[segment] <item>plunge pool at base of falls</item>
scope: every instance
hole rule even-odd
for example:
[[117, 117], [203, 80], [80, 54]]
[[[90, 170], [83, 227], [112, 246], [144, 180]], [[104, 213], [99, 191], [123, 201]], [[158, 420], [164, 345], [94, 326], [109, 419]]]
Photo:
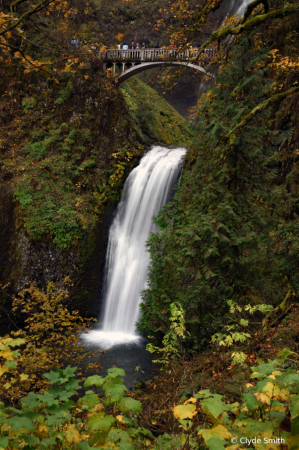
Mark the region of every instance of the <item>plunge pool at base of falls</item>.
[[101, 357], [100, 353], [97, 359], [101, 362], [101, 367], [97, 372], [98, 376], [107, 376], [107, 370], [114, 365], [117, 367], [125, 370], [124, 384], [129, 388], [133, 388], [136, 382], [145, 382], [149, 380], [154, 376], [152, 364], [152, 356], [145, 348], [148, 341], [141, 337], [129, 335], [122, 333], [104, 333], [98, 330], [94, 330], [86, 334], [80, 336], [84, 339], [84, 348], [95, 353], [99, 350], [108, 350]]

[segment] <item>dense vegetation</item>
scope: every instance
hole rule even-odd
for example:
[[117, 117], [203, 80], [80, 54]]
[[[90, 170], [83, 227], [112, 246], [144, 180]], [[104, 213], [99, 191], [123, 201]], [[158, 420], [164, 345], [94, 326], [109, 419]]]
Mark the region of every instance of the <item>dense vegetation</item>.
[[147, 135], [151, 138], [153, 142], [157, 142], [168, 145], [186, 145], [191, 144], [192, 134], [191, 126], [162, 98], [158, 95], [156, 91], [146, 84], [139, 80], [132, 78], [125, 82], [120, 88], [121, 93], [123, 94], [128, 106], [130, 114], [143, 140]]
[[[32, 347], [37, 329], [47, 326], [50, 331], [50, 337], [54, 337], [54, 328], [62, 326], [70, 332], [78, 317], [69, 315], [61, 303], [65, 292], [56, 290], [51, 286], [45, 296], [33, 286], [27, 292], [29, 306], [25, 307], [30, 313], [37, 306], [44, 312], [40, 318], [37, 314], [29, 319], [29, 333], [21, 338], [19, 332], [0, 340], [1, 376], [1, 396], [5, 403], [0, 402], [0, 446], [4, 449], [23, 448], [27, 450], [47, 448], [52, 449], [87, 449], [95, 448], [129, 450], [150, 448], [158, 450], [209, 448], [215, 450], [227, 448], [237, 450], [245, 435], [251, 443], [264, 444], [260, 448], [276, 449], [282, 443], [294, 450], [298, 448], [299, 386], [299, 375], [296, 370], [298, 355], [290, 350], [282, 351], [279, 358], [252, 366], [251, 383], [240, 385], [242, 394], [239, 401], [224, 400], [223, 395], [198, 386], [199, 380], [192, 379], [192, 389], [177, 393], [178, 405], [172, 398], [171, 405], [159, 403], [159, 410], [151, 411], [151, 403], [137, 400], [134, 393], [128, 394], [123, 382], [124, 371], [115, 367], [109, 369], [106, 377], [95, 375], [82, 379], [82, 373], [76, 373], [78, 368], [67, 365], [69, 357], [60, 359], [60, 368], [43, 374], [22, 372], [27, 359], [21, 346], [25, 346], [35, 357], [36, 351], [44, 362], [46, 355], [52, 352], [54, 359], [48, 361], [48, 369], [54, 368], [58, 362], [53, 351], [53, 339], [42, 333], [33, 352]], [[151, 431], [160, 415], [165, 416], [158, 425], [162, 431], [159, 436]], [[7, 394], [12, 387], [20, 402], [15, 403], [15, 396], [9, 401]], [[35, 389], [22, 397], [28, 389], [31, 381], [36, 379]], [[24, 306], [24, 293], [15, 303]], [[58, 313], [53, 315], [53, 303]], [[169, 372], [173, 377], [175, 365]], [[189, 371], [183, 361], [184, 370]], [[70, 343], [67, 338], [64, 343]]]
[[[157, 222], [161, 231], [152, 237], [149, 244], [152, 260], [149, 278], [149, 289], [144, 292], [144, 300], [141, 306], [142, 314], [139, 329], [158, 338], [169, 329], [170, 305], [177, 301], [185, 311], [187, 332], [186, 344], [194, 349], [206, 346], [214, 333], [222, 330], [228, 310], [227, 301], [232, 300], [241, 306], [265, 304], [277, 306], [287, 297], [296, 296], [298, 291], [297, 191], [290, 186], [295, 182], [297, 170], [294, 154], [292, 163], [282, 169], [282, 161], [290, 158], [282, 148], [288, 142], [297, 142], [298, 131], [294, 114], [284, 115], [283, 123], [278, 120], [282, 115], [278, 102], [296, 93], [297, 65], [291, 67], [286, 78], [276, 60], [276, 54], [279, 50], [262, 41], [258, 32], [249, 32], [236, 40], [229, 50], [229, 59], [215, 79], [215, 84], [201, 100], [198, 110], [197, 136], [188, 154], [184, 174], [173, 204], [158, 215]], [[289, 22], [291, 35], [298, 23], [298, 16]], [[293, 47], [285, 50], [290, 52], [288, 59], [297, 58], [297, 50]]]

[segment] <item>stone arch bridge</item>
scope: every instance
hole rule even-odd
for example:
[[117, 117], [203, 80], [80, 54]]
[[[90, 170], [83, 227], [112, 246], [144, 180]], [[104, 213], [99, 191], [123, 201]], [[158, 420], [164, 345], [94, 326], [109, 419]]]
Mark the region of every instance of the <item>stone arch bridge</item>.
[[[203, 73], [208, 76], [212, 76], [201, 65], [200, 61], [196, 59], [198, 53], [198, 49], [194, 49], [182, 52], [178, 52], [173, 49], [169, 50], [158, 48], [154, 48], [150, 49], [135, 49], [121, 50], [109, 49], [99, 54], [100, 57], [103, 61], [103, 70], [105, 74], [107, 69], [111, 69], [111, 76], [114, 78], [118, 77], [118, 83], [122, 82], [134, 75], [142, 71], [163, 65], [171, 66], [173, 65], [186, 66]], [[206, 48], [202, 57], [206, 60], [215, 55], [217, 49], [211, 48]]]

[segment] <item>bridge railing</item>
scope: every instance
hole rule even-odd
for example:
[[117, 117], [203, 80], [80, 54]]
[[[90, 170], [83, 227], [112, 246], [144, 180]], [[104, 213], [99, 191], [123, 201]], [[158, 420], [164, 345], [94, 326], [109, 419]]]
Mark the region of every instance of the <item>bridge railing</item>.
[[[138, 60], [142, 61], [151, 60], [175, 60], [179, 59], [186, 60], [195, 59], [199, 52], [199, 49], [196, 48], [184, 51], [185, 52], [179, 52], [174, 49], [148, 48], [150, 49], [123, 49], [119, 50], [115, 49], [108, 49], [99, 53], [99, 57], [104, 60], [116, 61], [119, 60]], [[218, 51], [214, 48], [206, 48], [204, 51], [204, 55], [208, 57], [212, 57]]]

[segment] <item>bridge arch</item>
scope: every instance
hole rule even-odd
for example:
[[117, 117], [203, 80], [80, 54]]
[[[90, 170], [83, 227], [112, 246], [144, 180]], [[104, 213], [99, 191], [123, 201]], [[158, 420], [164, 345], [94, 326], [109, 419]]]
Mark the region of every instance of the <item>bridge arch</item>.
[[126, 70], [121, 73], [118, 78], [118, 82], [119, 84], [123, 82], [129, 78], [143, 71], [162, 66], [185, 66], [191, 68], [204, 74], [211, 77], [212, 75], [207, 72], [200, 66], [189, 62], [179, 61], [152, 61], [150, 62], [136, 63]]

